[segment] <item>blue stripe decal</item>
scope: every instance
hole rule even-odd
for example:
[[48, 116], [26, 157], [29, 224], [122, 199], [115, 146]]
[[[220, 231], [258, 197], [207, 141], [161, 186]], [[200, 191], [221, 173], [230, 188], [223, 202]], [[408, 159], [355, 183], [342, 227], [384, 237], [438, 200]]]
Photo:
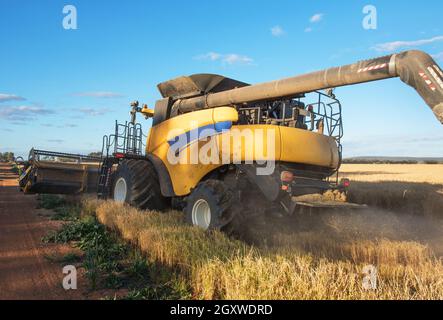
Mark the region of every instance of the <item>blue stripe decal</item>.
[[223, 121], [225, 122], [221, 122], [215, 123], [215, 130], [220, 133], [224, 131], [228, 130], [232, 128], [232, 122], [230, 121]]
[[171, 146], [176, 144], [180, 142], [180, 145], [176, 145], [178, 151], [190, 144], [197, 141], [223, 132], [228, 130], [232, 128], [232, 121], [223, 121], [225, 122], [220, 122], [196, 128], [173, 138], [173, 139], [168, 140], [168, 144]]

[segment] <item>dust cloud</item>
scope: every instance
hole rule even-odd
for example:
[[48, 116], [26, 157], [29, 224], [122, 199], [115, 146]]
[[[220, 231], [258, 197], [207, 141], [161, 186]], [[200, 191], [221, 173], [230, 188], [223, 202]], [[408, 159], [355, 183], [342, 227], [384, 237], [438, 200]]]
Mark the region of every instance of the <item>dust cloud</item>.
[[293, 216], [279, 218], [274, 215], [264, 215], [259, 218], [250, 219], [247, 223], [243, 225], [242, 236], [244, 241], [261, 248], [267, 248], [273, 250], [295, 250], [311, 254], [337, 258], [338, 257], [348, 258], [345, 251], [351, 246], [362, 246], [370, 243], [376, 247], [382, 243], [413, 243], [429, 249], [432, 254], [438, 257], [443, 257], [443, 220], [422, 216], [400, 213], [374, 208], [355, 210], [320, 210], [307, 213], [297, 213]]

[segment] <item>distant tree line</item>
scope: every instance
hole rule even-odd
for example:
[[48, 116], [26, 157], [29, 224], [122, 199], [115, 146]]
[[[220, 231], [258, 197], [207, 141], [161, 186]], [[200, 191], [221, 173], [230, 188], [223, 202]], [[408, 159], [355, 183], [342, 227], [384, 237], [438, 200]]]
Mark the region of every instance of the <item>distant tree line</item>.
[[345, 164], [442, 164], [443, 162], [434, 160], [425, 160], [421, 161], [415, 160], [379, 160], [359, 159], [344, 159], [343, 162]]
[[13, 152], [5, 152], [1, 153], [0, 151], [0, 161], [5, 162], [7, 162], [14, 161], [15, 157]]
[[96, 151], [98, 152], [92, 152], [88, 154], [88, 156], [95, 157], [100, 157], [102, 156], [102, 152], [100, 151]]

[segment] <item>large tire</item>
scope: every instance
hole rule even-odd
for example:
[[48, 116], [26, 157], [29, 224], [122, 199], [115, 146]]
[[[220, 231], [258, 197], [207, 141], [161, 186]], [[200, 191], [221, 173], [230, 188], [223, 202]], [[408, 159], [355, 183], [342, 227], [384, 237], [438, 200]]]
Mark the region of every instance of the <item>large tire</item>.
[[235, 215], [235, 211], [234, 204], [236, 203], [235, 198], [235, 193], [227, 187], [225, 183], [219, 180], [207, 180], [198, 184], [188, 197], [186, 201], [185, 213], [187, 222], [192, 225], [197, 226], [205, 230], [220, 230], [228, 225], [233, 219]]
[[118, 202], [123, 202], [140, 209], [157, 210], [162, 211], [169, 207], [168, 199], [162, 196], [158, 178], [156, 170], [150, 162], [145, 160], [123, 160], [119, 165], [113, 177], [113, 186], [112, 191], [113, 199]]

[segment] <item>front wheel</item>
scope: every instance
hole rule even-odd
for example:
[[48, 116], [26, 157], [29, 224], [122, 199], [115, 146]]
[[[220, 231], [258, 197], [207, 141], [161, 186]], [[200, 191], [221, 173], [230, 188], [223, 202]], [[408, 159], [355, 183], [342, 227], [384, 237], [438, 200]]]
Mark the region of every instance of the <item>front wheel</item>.
[[227, 187], [222, 181], [216, 180], [207, 180], [198, 184], [187, 199], [185, 210], [186, 218], [187, 222], [204, 230], [220, 230], [229, 224], [232, 220], [234, 216], [234, 203], [235, 196], [234, 192]]
[[123, 160], [119, 165], [113, 179], [113, 197], [116, 202], [127, 203], [133, 206], [141, 209], [156, 210], [164, 210], [168, 208], [168, 199], [162, 196], [157, 173], [150, 162], [143, 160], [131, 160]]

